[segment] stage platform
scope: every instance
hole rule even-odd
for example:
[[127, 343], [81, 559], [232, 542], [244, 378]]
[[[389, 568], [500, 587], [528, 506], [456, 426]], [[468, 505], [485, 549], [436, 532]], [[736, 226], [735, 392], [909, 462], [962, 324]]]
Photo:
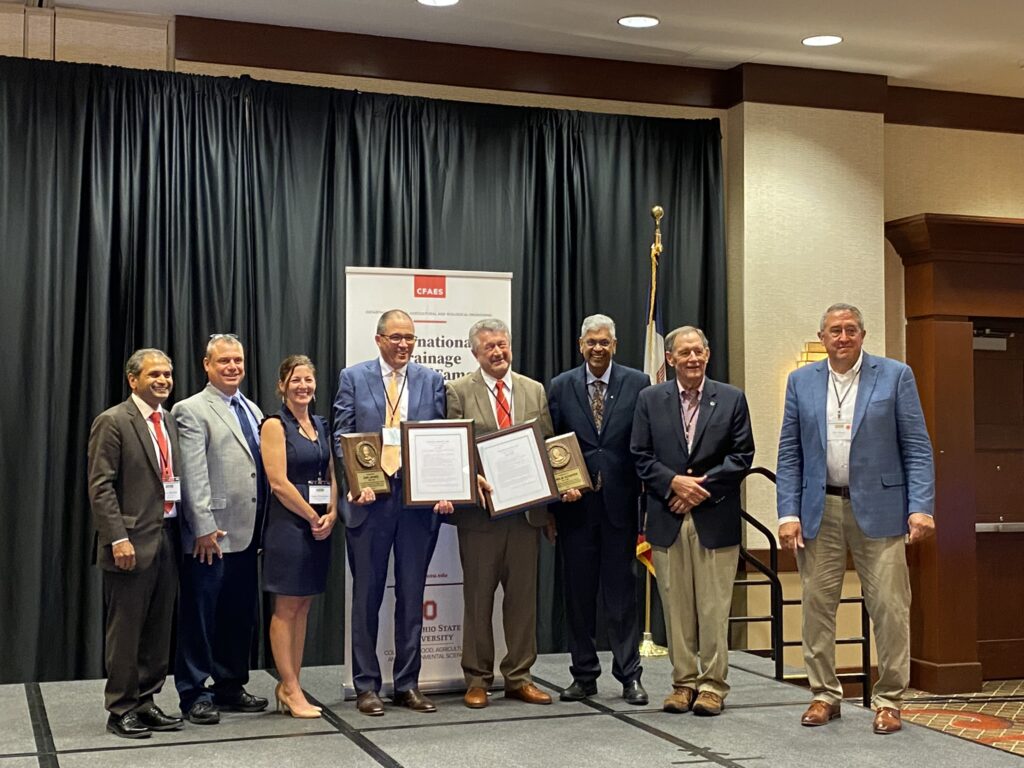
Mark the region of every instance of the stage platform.
[[[809, 699], [807, 690], [773, 680], [771, 662], [745, 653], [733, 653], [730, 662], [731, 691], [724, 714], [714, 719], [662, 713], [659, 706], [670, 685], [668, 659], [645, 659], [644, 683], [652, 699], [650, 707], [632, 707], [621, 700], [621, 689], [607, 671], [599, 682], [599, 695], [582, 703], [561, 703], [556, 696], [570, 681], [567, 655], [543, 655], [534, 667], [536, 682], [556, 699], [550, 707], [505, 700], [499, 691], [493, 692], [489, 708], [474, 711], [463, 707], [460, 694], [436, 694], [437, 714], [417, 714], [388, 705], [385, 717], [360, 716], [352, 701], [343, 701], [338, 667], [307, 668], [304, 672], [304, 688], [325, 708], [322, 720], [296, 720], [270, 711], [253, 715], [224, 714], [220, 726], [193, 726], [140, 741], [122, 740], [105, 732], [101, 680], [0, 686], [0, 768], [118, 768], [166, 768], [189, 765], [256, 768], [260, 766], [458, 768], [469, 766], [661, 768], [671, 766], [723, 766], [731, 768], [873, 768], [884, 765], [925, 766], [929, 768], [1024, 768], [1020, 757], [906, 722], [901, 733], [882, 737], [871, 733], [872, 714], [851, 700], [844, 703], [842, 718], [822, 728], [803, 728], [798, 721]], [[271, 699], [276, 680], [265, 671], [255, 671], [248, 689]], [[176, 698], [171, 680], [157, 701], [168, 712], [176, 712]], [[610, 669], [609, 657], [602, 655], [605, 670]]]

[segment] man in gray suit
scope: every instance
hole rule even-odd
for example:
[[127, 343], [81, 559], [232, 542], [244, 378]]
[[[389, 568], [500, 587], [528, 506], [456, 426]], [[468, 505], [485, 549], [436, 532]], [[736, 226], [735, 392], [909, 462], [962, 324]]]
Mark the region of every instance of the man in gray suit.
[[[257, 615], [258, 587], [257, 579], [258, 515], [266, 490], [258, 439], [258, 427], [264, 414], [238, 391], [245, 375], [243, 346], [233, 334], [214, 334], [210, 339], [203, 362], [209, 382], [205, 389], [176, 405], [172, 412], [178, 426], [181, 451], [179, 465], [183, 487], [182, 545], [185, 555], [181, 569], [181, 587], [175, 679], [182, 711], [193, 724], [214, 724], [220, 721], [220, 710], [254, 712], [267, 708], [267, 699], [246, 692], [243, 685], [248, 682], [249, 652]], [[212, 688], [204, 685], [212, 677]]]
[[158, 349], [139, 349], [126, 362], [127, 379], [132, 392], [127, 400], [101, 413], [93, 423], [88, 446], [89, 497], [96, 531], [96, 560], [103, 573], [104, 598], [106, 606], [105, 663], [108, 677], [105, 689], [105, 705], [109, 713], [107, 730], [123, 738], [148, 738], [152, 731], [180, 730], [183, 720], [164, 714], [153, 700], [166, 679], [174, 601], [177, 589], [179, 488], [174, 475], [175, 463], [180, 454], [174, 422], [167, 419], [163, 406], [173, 387], [171, 358]]

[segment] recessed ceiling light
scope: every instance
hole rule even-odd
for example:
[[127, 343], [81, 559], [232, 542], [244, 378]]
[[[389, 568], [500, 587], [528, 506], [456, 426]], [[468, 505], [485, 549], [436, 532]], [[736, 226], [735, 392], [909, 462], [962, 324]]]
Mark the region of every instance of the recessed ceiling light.
[[843, 40], [842, 36], [832, 35], [817, 35], [808, 37], [802, 40], [803, 45], [811, 47], [824, 47], [840, 44]]
[[418, 0], [419, 3], [426, 6], [435, 7], [442, 7], [451, 6], [457, 4], [460, 0]]
[[622, 17], [618, 19], [618, 24], [625, 27], [634, 28], [647, 28], [656, 26], [661, 22], [657, 17], [646, 15], [633, 15]]

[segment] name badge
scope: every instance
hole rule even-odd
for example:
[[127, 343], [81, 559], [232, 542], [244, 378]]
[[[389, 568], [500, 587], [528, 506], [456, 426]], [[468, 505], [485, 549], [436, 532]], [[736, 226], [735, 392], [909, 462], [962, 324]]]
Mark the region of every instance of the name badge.
[[386, 446], [401, 446], [401, 431], [400, 427], [382, 427], [382, 444]]
[[827, 436], [830, 441], [837, 441], [850, 442], [852, 435], [852, 422], [847, 420], [834, 420], [828, 422]]
[[170, 480], [163, 481], [164, 493], [164, 501], [169, 502], [178, 502], [182, 499], [180, 478], [174, 478]]
[[312, 505], [323, 505], [330, 503], [331, 493], [331, 487], [329, 483], [308, 483], [308, 502]]

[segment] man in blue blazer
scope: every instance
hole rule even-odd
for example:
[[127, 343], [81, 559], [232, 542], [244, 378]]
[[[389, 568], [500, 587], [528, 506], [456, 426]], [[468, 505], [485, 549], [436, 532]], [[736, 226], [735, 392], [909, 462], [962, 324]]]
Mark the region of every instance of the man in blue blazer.
[[575, 432], [594, 486], [594, 493], [567, 492], [553, 508], [557, 526], [557, 551], [563, 567], [573, 683], [562, 692], [561, 700], [574, 701], [597, 694], [596, 681], [601, 672], [596, 643], [597, 605], [601, 601], [613, 657], [612, 674], [623, 685], [623, 697], [629, 704], [646, 705], [649, 699], [641, 683], [642, 670], [639, 654], [639, 630], [634, 571], [640, 485], [629, 443], [637, 397], [650, 383], [647, 374], [612, 362], [616, 348], [615, 324], [610, 317], [598, 313], [584, 319], [578, 344], [585, 364], [556, 376], [549, 385], [548, 400], [555, 434]]
[[422, 607], [427, 570], [436, 544], [440, 522], [438, 515], [452, 512], [451, 503], [441, 501], [432, 509], [404, 508], [397, 426], [401, 421], [445, 419], [446, 401], [443, 378], [436, 372], [411, 361], [416, 339], [413, 321], [405, 311], [394, 309], [381, 314], [374, 337], [381, 356], [342, 370], [333, 409], [335, 452], [342, 459], [340, 436], [347, 433], [382, 432], [381, 468], [390, 476], [390, 493], [378, 499], [371, 489], [341, 501], [341, 514], [347, 528], [347, 550], [352, 579], [351, 629], [353, 678], [359, 712], [370, 716], [385, 714], [379, 695], [383, 680], [377, 654], [378, 620], [393, 548], [395, 552], [394, 568], [396, 603], [395, 613], [394, 704], [420, 712], [434, 712], [437, 707], [418, 690], [421, 654]]
[[780, 545], [795, 551], [803, 590], [803, 651], [813, 699], [801, 722], [805, 726], [819, 726], [839, 717], [842, 689], [835, 672], [835, 618], [843, 582], [847, 548], [851, 551], [875, 632], [879, 677], [872, 694], [875, 733], [888, 734], [901, 729], [899, 706], [910, 680], [909, 615], [911, 595], [905, 553], [905, 534], [911, 544], [933, 533], [934, 473], [932, 451], [912, 370], [903, 363], [863, 353], [864, 325], [860, 310], [849, 304], [833, 304], [822, 316], [819, 335], [829, 358], [795, 371], [789, 375], [779, 447], [777, 482]]
[[666, 360], [675, 369], [676, 380], [646, 388], [638, 397], [631, 440], [639, 474], [646, 486], [647, 510], [646, 539], [651, 545], [658, 587], [666, 617], [670, 659], [673, 667], [673, 691], [663, 702], [664, 711], [714, 716], [721, 713], [728, 690], [728, 621], [741, 540], [740, 485], [753, 460], [754, 446], [748, 407], [743, 391], [704, 376], [710, 353], [709, 343], [700, 328], [685, 326], [668, 333]]

